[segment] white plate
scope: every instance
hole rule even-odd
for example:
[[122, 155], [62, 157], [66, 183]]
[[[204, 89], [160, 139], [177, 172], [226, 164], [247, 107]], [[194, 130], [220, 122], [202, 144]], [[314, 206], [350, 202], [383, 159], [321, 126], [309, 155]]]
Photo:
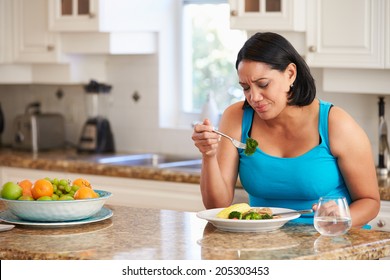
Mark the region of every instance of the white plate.
[[[216, 208], [202, 211], [197, 213], [197, 217], [206, 220], [212, 224], [217, 228], [224, 231], [237, 232], [263, 232], [272, 231], [280, 228], [289, 221], [300, 217], [300, 213], [294, 214], [286, 214], [279, 218], [272, 219], [256, 220], [244, 220], [224, 219], [215, 217], [218, 213], [225, 208]], [[274, 214], [290, 211], [294, 211], [295, 210], [284, 208], [275, 208], [269, 207]], [[252, 207], [255, 208], [263, 208], [261, 207]]]
[[13, 227], [14, 229], [14, 225], [10, 225], [0, 224], [0, 232], [3, 231], [7, 231], [12, 229]]
[[61, 227], [77, 225], [92, 223], [101, 221], [109, 218], [113, 216], [113, 211], [105, 207], [102, 207], [100, 211], [94, 215], [86, 219], [73, 221], [57, 222], [39, 222], [23, 220], [19, 218], [13, 214], [8, 210], [4, 211], [0, 213], [0, 220], [8, 223], [20, 225], [24, 225], [42, 227]]

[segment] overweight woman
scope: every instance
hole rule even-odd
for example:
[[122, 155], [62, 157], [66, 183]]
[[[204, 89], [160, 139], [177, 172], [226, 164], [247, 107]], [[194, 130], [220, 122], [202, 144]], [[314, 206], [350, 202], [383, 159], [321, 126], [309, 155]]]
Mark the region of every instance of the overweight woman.
[[[203, 202], [206, 208], [217, 208], [231, 205], [238, 176], [249, 197], [249, 204], [254, 207], [279, 207], [299, 210], [314, 208], [320, 196], [345, 196], [349, 204], [353, 226], [363, 226], [375, 217], [379, 211], [380, 201], [376, 171], [369, 140], [362, 128], [342, 109], [332, 104], [316, 98], [315, 82], [306, 63], [289, 42], [283, 37], [274, 33], [257, 33], [247, 40], [237, 55], [236, 68], [239, 81], [245, 96], [245, 101], [237, 102], [226, 109], [222, 116], [219, 127], [220, 131], [245, 143], [248, 138], [253, 138], [259, 143], [254, 155], [246, 155], [242, 149], [238, 149], [228, 140], [212, 132], [213, 124], [207, 119], [194, 127], [192, 139], [202, 155], [201, 188]], [[313, 224], [313, 215], [303, 215], [294, 222]]]

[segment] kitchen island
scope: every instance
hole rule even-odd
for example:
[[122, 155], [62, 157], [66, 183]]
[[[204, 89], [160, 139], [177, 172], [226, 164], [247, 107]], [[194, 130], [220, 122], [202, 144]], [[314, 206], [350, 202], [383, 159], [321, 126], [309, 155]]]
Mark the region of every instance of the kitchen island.
[[[152, 209], [143, 209], [110, 205], [108, 200], [106, 207], [113, 211], [113, 216], [108, 219], [94, 223], [55, 228], [17, 225], [10, 231], [0, 232], [0, 256], [2, 260], [30, 259], [51, 260], [81, 259], [100, 260], [200, 260], [245, 259], [284, 260], [291, 259], [298, 260], [333, 259], [379, 259], [390, 255], [390, 232], [359, 229], [351, 229], [345, 236], [334, 238], [326, 238], [317, 233], [313, 226], [307, 225], [300, 225], [289, 222], [279, 230], [263, 233], [232, 233], [220, 231], [206, 221], [199, 219], [194, 212], [186, 212]], [[0, 212], [5, 210], [5, 205], [0, 203]]]
[[[113, 177], [152, 180], [168, 182], [200, 184], [200, 171], [190, 172], [168, 169], [162, 169], [153, 167], [141, 166], [110, 165], [87, 160], [85, 155], [78, 155], [74, 149], [65, 149], [43, 152], [36, 154], [26, 151], [15, 150], [10, 148], [2, 148], [0, 151], [0, 166], [31, 169], [31, 170], [56, 171], [72, 173], [109, 176]], [[390, 201], [390, 177], [378, 178], [379, 191], [381, 199]], [[241, 187], [239, 181], [237, 187]]]

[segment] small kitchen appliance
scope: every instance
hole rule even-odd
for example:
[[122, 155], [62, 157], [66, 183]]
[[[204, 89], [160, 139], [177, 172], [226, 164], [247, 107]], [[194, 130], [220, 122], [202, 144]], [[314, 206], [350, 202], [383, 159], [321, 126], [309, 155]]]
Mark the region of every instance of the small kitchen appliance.
[[59, 148], [63, 148], [65, 145], [65, 124], [63, 116], [57, 113], [41, 113], [40, 108], [40, 102], [35, 102], [30, 104], [26, 107], [25, 114], [17, 116], [14, 120], [12, 130], [13, 139], [12, 146], [13, 148], [29, 150], [36, 152], [40, 150], [45, 150]]
[[379, 97], [379, 103], [378, 101], [379, 109], [379, 144], [378, 167], [378, 171], [379, 175], [383, 176], [387, 176], [389, 170], [388, 170], [390, 158], [390, 151], [388, 142], [387, 131], [387, 126], [385, 118], [385, 104], [384, 99], [383, 97]]
[[108, 119], [103, 116], [99, 113], [99, 99], [110, 92], [112, 86], [104, 84], [91, 80], [89, 84], [84, 87], [87, 95], [87, 106], [88, 118], [83, 127], [78, 146], [78, 153], [110, 153], [115, 152], [114, 137]]
[[0, 148], [2, 144], [2, 134], [4, 130], [5, 122], [3, 113], [1, 105], [1, 102], [0, 105]]

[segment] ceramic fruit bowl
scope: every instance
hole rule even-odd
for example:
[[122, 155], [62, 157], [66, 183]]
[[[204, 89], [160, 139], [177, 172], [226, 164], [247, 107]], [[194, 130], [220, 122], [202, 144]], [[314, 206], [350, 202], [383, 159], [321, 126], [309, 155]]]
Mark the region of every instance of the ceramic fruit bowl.
[[18, 218], [29, 221], [46, 222], [60, 222], [82, 220], [90, 217], [100, 211], [107, 200], [112, 194], [110, 192], [99, 190], [93, 190], [100, 195], [98, 198], [94, 198], [74, 200], [55, 200], [41, 201], [37, 200], [33, 201], [21, 200], [12, 200], [0, 198], [6, 205], [8, 210]]

